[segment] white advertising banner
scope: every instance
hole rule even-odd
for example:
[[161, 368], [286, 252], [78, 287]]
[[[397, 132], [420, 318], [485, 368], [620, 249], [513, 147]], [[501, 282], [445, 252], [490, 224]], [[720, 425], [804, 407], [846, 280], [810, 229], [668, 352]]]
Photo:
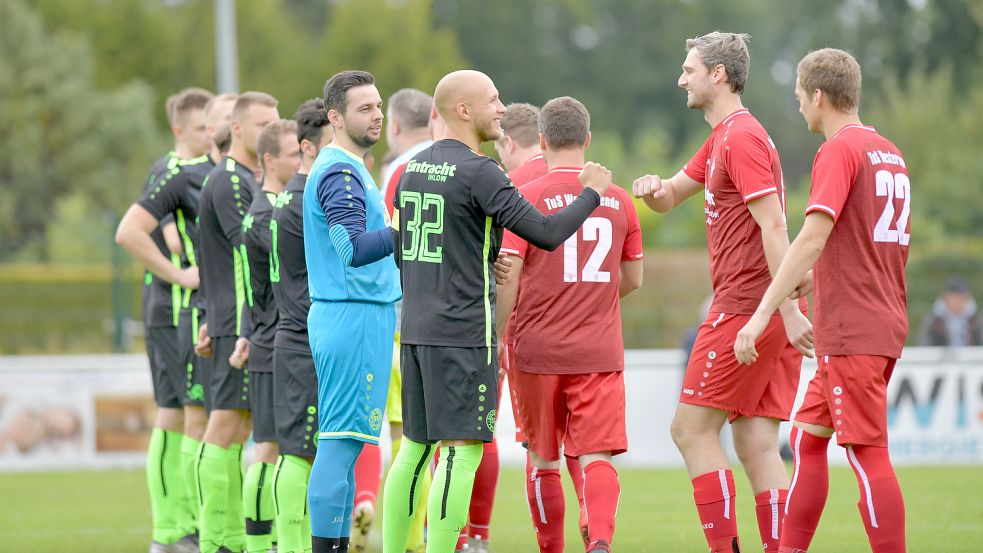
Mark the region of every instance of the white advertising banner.
[[[139, 466], [142, 462], [155, 410], [145, 355], [94, 355], [90, 356], [28, 356], [0, 357], [0, 471], [66, 469], [82, 467]], [[896, 464], [983, 464], [983, 348], [968, 348], [957, 351], [934, 348], [908, 348], [898, 364], [888, 389], [888, 413], [891, 455]], [[675, 411], [683, 372], [683, 353], [677, 350], [634, 350], [626, 352], [626, 379], [629, 452], [617, 458], [621, 465], [656, 467], [681, 466], [682, 460], [669, 435], [669, 425]], [[525, 451], [514, 439], [515, 424], [510, 403], [505, 395], [499, 410], [497, 434], [503, 464], [524, 465]], [[816, 369], [814, 360], [804, 362], [797, 403]], [[831, 449], [831, 462], [845, 462], [843, 454]], [[383, 429], [383, 451], [388, 451], [388, 429]], [[788, 425], [783, 425], [782, 440], [787, 441]], [[729, 441], [726, 425], [723, 442]]]

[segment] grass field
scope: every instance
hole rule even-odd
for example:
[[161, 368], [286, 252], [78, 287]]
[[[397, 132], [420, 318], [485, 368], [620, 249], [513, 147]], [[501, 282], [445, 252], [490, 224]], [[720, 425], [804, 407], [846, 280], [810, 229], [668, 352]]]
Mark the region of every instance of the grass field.
[[[0, 474], [0, 551], [7, 553], [72, 552], [144, 553], [150, 538], [150, 517], [144, 475], [139, 470], [96, 472]], [[978, 467], [910, 467], [897, 470], [906, 496], [909, 551], [958, 553], [981, 552], [983, 537], [983, 470]], [[618, 552], [703, 552], [706, 548], [691, 499], [691, 488], [683, 470], [649, 470], [627, 469], [621, 471], [622, 495], [614, 546]], [[846, 466], [832, 469], [830, 497], [811, 552], [853, 553], [870, 551], [856, 505], [858, 494], [853, 474]], [[502, 472], [492, 526], [492, 549], [498, 553], [537, 552], [524, 496], [521, 470], [509, 469]], [[751, 493], [743, 476], [738, 475], [738, 517], [744, 551], [760, 551]], [[567, 552], [582, 551], [576, 529], [576, 513], [574, 500], [567, 502]], [[373, 553], [380, 550], [381, 529], [373, 528]]]

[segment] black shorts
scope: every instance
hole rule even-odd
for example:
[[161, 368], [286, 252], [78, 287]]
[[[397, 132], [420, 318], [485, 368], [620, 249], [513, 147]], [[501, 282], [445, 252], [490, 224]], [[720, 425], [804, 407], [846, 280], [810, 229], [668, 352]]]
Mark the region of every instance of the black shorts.
[[465, 348], [401, 344], [403, 431], [408, 438], [421, 443], [433, 443], [440, 440], [476, 440], [491, 442], [494, 435], [498, 389], [498, 364], [496, 355], [487, 348]]
[[274, 350], [274, 403], [277, 440], [281, 454], [313, 458], [316, 452], [318, 429], [317, 406], [317, 380], [312, 353], [279, 347]]
[[274, 413], [273, 357], [273, 350], [252, 344], [250, 346], [248, 363], [250, 408], [252, 412], [253, 438], [256, 443], [276, 442], [276, 435]]
[[181, 400], [183, 385], [182, 355], [179, 349], [177, 330], [173, 327], [147, 327], [145, 337], [146, 346], [152, 377], [153, 392], [157, 406], [163, 408], [181, 408], [183, 404]]
[[237, 336], [223, 336], [221, 337], [212, 337], [212, 358], [205, 371], [206, 379], [206, 397], [205, 406], [208, 411], [219, 410], [249, 410], [249, 372], [245, 369], [236, 369], [229, 364], [229, 358], [234, 350]]
[[199, 358], [194, 352], [194, 347], [196, 343], [200, 324], [198, 320], [197, 309], [184, 308], [180, 312], [177, 332], [178, 346], [181, 357], [182, 381], [180, 386], [182, 402], [184, 405], [203, 406], [205, 397], [202, 375], [203, 373], [202, 364], [211, 360]]

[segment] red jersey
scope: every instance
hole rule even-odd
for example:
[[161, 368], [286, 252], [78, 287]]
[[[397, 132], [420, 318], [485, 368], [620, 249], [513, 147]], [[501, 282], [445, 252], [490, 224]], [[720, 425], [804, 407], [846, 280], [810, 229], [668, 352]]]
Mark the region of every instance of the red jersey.
[[834, 217], [834, 226], [814, 269], [815, 322], [816, 352], [822, 355], [873, 355], [899, 358], [908, 330], [905, 267], [909, 253], [911, 188], [905, 161], [893, 143], [878, 134], [874, 128], [860, 125], [847, 125], [821, 146], [814, 160], [811, 191], [806, 212], [822, 211]]
[[536, 154], [511, 171], [508, 172], [508, 176], [516, 187], [520, 187], [546, 174], [549, 169], [542, 154]]
[[714, 298], [710, 311], [732, 314], [753, 314], [771, 280], [762, 242], [760, 229], [746, 205], [749, 201], [771, 194], [777, 194], [784, 213], [785, 197], [781, 165], [777, 149], [765, 130], [747, 109], [741, 109], [729, 115], [714, 127], [711, 135], [683, 169], [690, 178], [705, 185], [705, 220]]
[[384, 204], [391, 219], [394, 209], [393, 199], [394, 201], [395, 192], [401, 177], [408, 163], [408, 161], [399, 165], [392, 173], [388, 182], [384, 183], [386, 186], [385, 191]]
[[[533, 247], [513, 233], [505, 231], [502, 250], [524, 260], [515, 312], [517, 316], [513, 341], [515, 369], [530, 373], [551, 374], [570, 374], [621, 371], [625, 364], [619, 299], [620, 261], [643, 258], [641, 230], [632, 199], [622, 188], [611, 186], [598, 207], [575, 234], [556, 250], [549, 252]], [[520, 192], [544, 214], [556, 213], [573, 201], [583, 188], [577, 179], [581, 168], [554, 168], [547, 175], [520, 188]]]

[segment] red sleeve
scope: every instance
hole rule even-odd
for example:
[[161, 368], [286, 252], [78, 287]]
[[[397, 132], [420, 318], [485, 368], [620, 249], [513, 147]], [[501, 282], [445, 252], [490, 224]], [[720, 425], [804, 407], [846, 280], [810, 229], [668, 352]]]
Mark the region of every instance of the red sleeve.
[[705, 183], [706, 166], [708, 157], [711, 150], [713, 135], [711, 135], [704, 143], [694, 156], [684, 165], [683, 169], [684, 173], [695, 181], [701, 183]]
[[774, 176], [772, 165], [771, 147], [766, 136], [751, 132], [746, 132], [735, 135], [731, 135], [724, 145], [722, 156], [728, 175], [745, 202], [774, 193], [778, 194], [778, 188]]
[[[500, 251], [505, 253], [510, 256], [515, 256], [525, 260], [527, 250], [529, 246], [527, 241], [505, 228], [503, 238], [503, 242]], [[517, 188], [518, 192], [524, 196], [527, 200], [535, 205], [539, 197], [533, 197], [534, 192], [533, 188], [539, 189], [538, 186], [525, 186]]]
[[814, 161], [810, 194], [805, 212], [822, 211], [833, 217], [834, 222], [838, 220], [845, 202], [849, 194], [859, 168], [857, 156], [851, 154], [847, 144], [842, 141], [832, 141], [824, 144], [818, 151]]
[[621, 201], [625, 205], [628, 227], [627, 232], [622, 251], [621, 260], [628, 261], [639, 260], [643, 258], [643, 249], [642, 236], [639, 219], [632, 198], [626, 194], [624, 194]]
[[386, 185], [384, 203], [390, 217], [393, 215], [394, 207], [395, 191], [399, 183], [401, 177], [407, 165], [408, 162], [402, 164], [395, 169]]

